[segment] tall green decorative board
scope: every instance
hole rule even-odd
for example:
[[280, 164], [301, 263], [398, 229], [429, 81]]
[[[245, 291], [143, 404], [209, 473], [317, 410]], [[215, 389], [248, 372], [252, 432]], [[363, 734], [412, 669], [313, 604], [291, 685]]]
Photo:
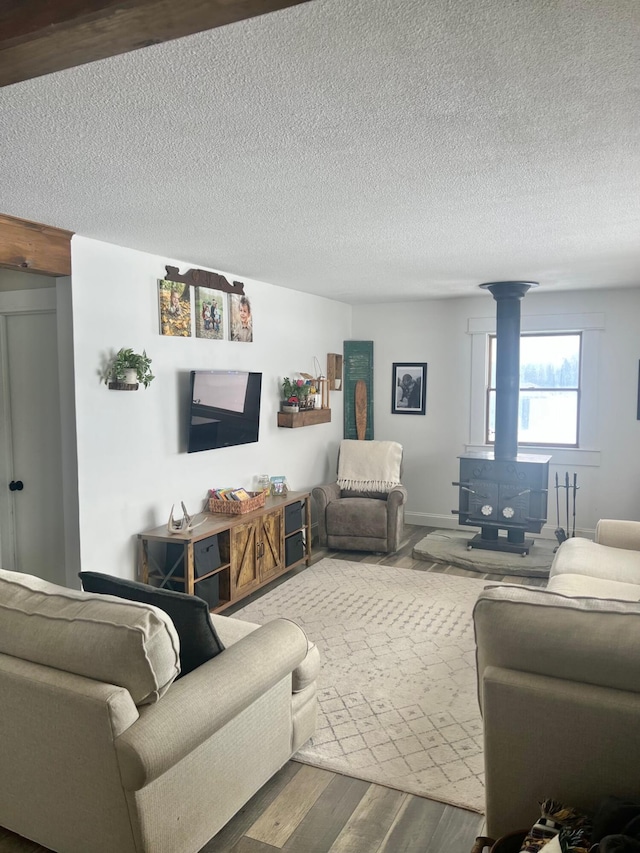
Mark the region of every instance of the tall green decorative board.
[[373, 409], [373, 341], [350, 341], [344, 341], [344, 355], [343, 359], [344, 381], [343, 385], [344, 401], [343, 409], [344, 413], [344, 426], [343, 435], [345, 439], [357, 439], [355, 411], [355, 388], [357, 380], [363, 380], [367, 388], [367, 423], [365, 435], [365, 440], [373, 440], [374, 436]]

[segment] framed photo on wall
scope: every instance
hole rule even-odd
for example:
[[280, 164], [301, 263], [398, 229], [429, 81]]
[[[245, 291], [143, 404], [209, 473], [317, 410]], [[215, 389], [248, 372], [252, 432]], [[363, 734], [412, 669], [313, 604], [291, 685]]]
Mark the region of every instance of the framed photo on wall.
[[246, 295], [229, 294], [230, 320], [230, 338], [233, 341], [246, 342], [253, 342], [253, 318], [250, 301]]
[[195, 323], [196, 337], [214, 340], [224, 340], [224, 327], [225, 301], [223, 292], [199, 286], [195, 290]]
[[426, 410], [426, 395], [427, 363], [393, 363], [392, 380], [392, 414], [411, 414], [424, 415]]
[[167, 280], [158, 280], [158, 292], [160, 323], [160, 334], [165, 335], [187, 337], [191, 337], [191, 303], [189, 286], [182, 283], [177, 283]]

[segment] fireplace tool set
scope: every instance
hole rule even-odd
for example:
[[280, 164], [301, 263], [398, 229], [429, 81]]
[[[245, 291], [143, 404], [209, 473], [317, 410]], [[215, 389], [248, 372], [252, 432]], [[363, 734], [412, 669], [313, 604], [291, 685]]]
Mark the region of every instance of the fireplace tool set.
[[[577, 473], [573, 472], [573, 481], [571, 486], [569, 472], [565, 472], [564, 481], [563, 485], [559, 480], [558, 474], [556, 471], [555, 478], [557, 526], [554, 532], [559, 545], [569, 538], [570, 522], [569, 512], [570, 500], [570, 489], [572, 492], [572, 528], [571, 537], [575, 537], [576, 509], [576, 493], [579, 488], [577, 485]], [[560, 498], [559, 493], [560, 489], [565, 489], [566, 519], [566, 530], [560, 526]]]

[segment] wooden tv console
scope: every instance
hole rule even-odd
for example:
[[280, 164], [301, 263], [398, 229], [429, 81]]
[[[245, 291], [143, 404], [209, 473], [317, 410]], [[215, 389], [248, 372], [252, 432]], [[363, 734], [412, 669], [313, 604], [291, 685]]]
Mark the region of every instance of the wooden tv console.
[[[267, 496], [264, 506], [247, 513], [235, 515], [205, 513], [206, 521], [188, 533], [170, 534], [165, 525], [138, 534], [139, 546], [139, 576], [141, 581], [201, 596], [209, 601], [211, 612], [218, 612], [248, 595], [280, 575], [302, 564], [309, 565], [311, 554], [310, 492], [290, 492], [285, 496]], [[209, 546], [217, 548], [221, 563], [215, 568], [204, 573], [198, 569], [198, 554]], [[167, 545], [178, 558], [167, 560]], [[287, 522], [294, 521], [294, 528], [285, 524], [285, 516]]]

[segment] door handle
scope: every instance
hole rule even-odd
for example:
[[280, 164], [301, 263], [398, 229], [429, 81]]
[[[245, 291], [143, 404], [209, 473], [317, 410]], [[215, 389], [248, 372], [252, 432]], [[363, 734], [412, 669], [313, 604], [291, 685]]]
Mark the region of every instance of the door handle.
[[11, 491], [19, 491], [23, 490], [24, 486], [23, 482], [21, 480], [15, 481], [12, 480], [9, 485], [10, 492]]

